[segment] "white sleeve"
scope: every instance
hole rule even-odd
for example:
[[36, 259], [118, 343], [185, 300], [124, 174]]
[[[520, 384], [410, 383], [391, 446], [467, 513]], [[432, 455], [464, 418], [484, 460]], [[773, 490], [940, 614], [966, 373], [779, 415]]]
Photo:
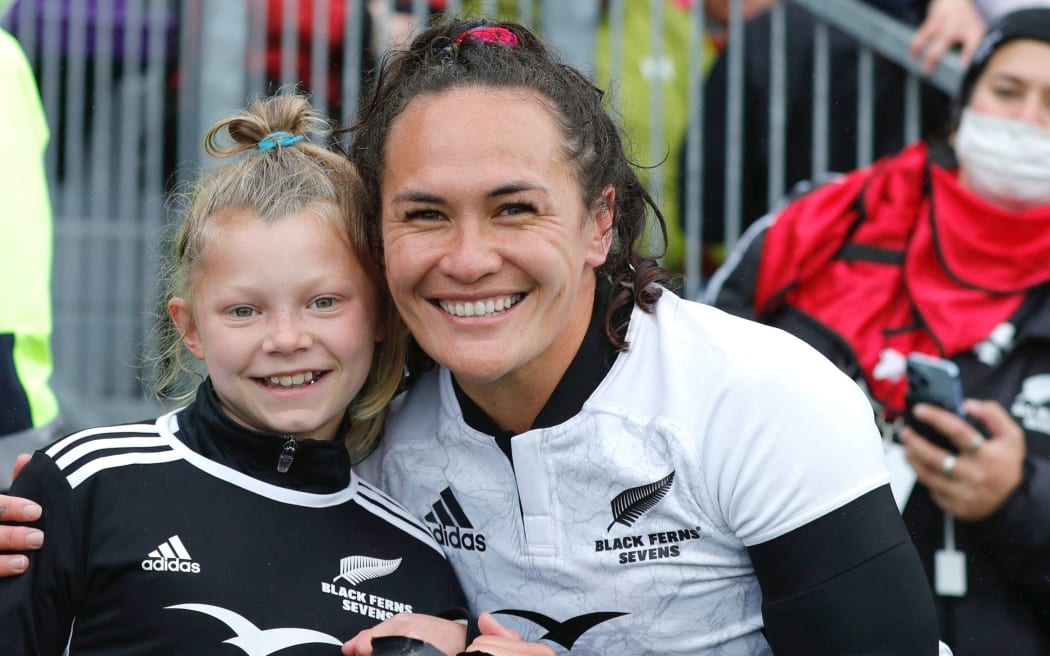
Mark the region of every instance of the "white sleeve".
[[772, 540], [836, 509], [889, 481], [881, 441], [870, 403], [860, 388], [822, 355], [799, 340], [777, 329], [755, 328], [761, 341], [740, 366], [728, 367], [726, 384], [700, 455], [707, 468], [709, 490], [732, 531], [748, 546]]

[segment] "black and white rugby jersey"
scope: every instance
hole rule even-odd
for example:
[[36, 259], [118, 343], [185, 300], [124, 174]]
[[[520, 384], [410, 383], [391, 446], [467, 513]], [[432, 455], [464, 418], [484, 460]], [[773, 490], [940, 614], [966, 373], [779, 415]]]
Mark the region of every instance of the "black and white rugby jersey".
[[[489, 611], [529, 640], [542, 640], [558, 652], [592, 656], [762, 656], [772, 653], [763, 634], [763, 595], [747, 548], [775, 540], [886, 485], [889, 479], [868, 401], [852, 381], [804, 343], [788, 335], [664, 293], [652, 315], [635, 308], [626, 338], [631, 347], [606, 368], [598, 361], [609, 349], [602, 332], [603, 313], [596, 310], [588, 336], [605, 344], [597, 348], [586, 342], [532, 429], [510, 438], [467, 420], [471, 410], [459, 400], [449, 370], [430, 371], [394, 406], [382, 444], [357, 468], [425, 521], [459, 575], [473, 612]], [[813, 562], [785, 559], [784, 570], [824, 567], [822, 549], [813, 549]], [[903, 529], [887, 491], [885, 505]]]
[[37, 500], [46, 510], [39, 525], [47, 536], [42, 551], [30, 555], [30, 569], [25, 575], [0, 581], [0, 645], [4, 654], [69, 654], [209, 654], [252, 655], [339, 654], [341, 644], [359, 631], [399, 612], [439, 613], [463, 606], [462, 594], [447, 561], [426, 528], [389, 497], [351, 473], [349, 458], [341, 443], [300, 440], [288, 473], [276, 471], [286, 438], [246, 430], [223, 415], [207, 382], [191, 406], [151, 421], [80, 431], [35, 454], [11, 492]]

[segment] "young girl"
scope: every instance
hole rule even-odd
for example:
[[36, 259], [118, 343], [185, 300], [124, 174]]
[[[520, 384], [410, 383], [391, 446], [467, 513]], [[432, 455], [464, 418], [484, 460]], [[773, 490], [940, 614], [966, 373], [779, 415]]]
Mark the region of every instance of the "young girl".
[[303, 97], [280, 94], [216, 124], [206, 136], [206, 151], [215, 157], [245, 156], [206, 174], [198, 183], [187, 215], [174, 238], [172, 262], [165, 279], [168, 312], [158, 389], [165, 390], [190, 366], [185, 352], [203, 361], [207, 374], [190, 405], [152, 420], [80, 431], [37, 453], [18, 478], [13, 491], [40, 501], [48, 510], [38, 524], [49, 536], [26, 576], [0, 581], [0, 645], [13, 654], [180, 654], [339, 654], [342, 641], [400, 612], [437, 613], [464, 605], [459, 587], [441, 551], [427, 530], [398, 504], [351, 473], [351, 455], [366, 452], [378, 437], [387, 404], [401, 382], [406, 332], [389, 302], [360, 228], [361, 181], [346, 159], [304, 139], [320, 124]]

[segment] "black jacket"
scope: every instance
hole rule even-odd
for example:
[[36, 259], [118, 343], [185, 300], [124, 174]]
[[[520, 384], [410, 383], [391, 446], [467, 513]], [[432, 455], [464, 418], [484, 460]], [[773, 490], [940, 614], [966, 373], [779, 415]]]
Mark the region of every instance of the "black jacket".
[[13, 492], [39, 501], [46, 510], [39, 525], [48, 537], [41, 551], [30, 554], [30, 570], [22, 576], [0, 580], [0, 652], [23, 655], [75, 653], [125, 656], [133, 654], [339, 654], [342, 641], [399, 611], [440, 613], [465, 604], [447, 560], [426, 529], [390, 498], [351, 473], [349, 456], [341, 443], [300, 439], [287, 473], [276, 471], [288, 437], [245, 429], [222, 414], [209, 384], [204, 384], [195, 403], [179, 413], [144, 422], [80, 431], [37, 453], [13, 485]]
[[[1028, 448], [1023, 483], [991, 517], [979, 522], [957, 522], [957, 545], [967, 556], [968, 594], [961, 598], [936, 596], [942, 639], [951, 646], [956, 656], [1032, 656], [1050, 654], [1050, 292], [1043, 287], [1032, 292], [1010, 322], [1016, 331], [1012, 342], [999, 349], [989, 342], [983, 343], [985, 365], [972, 350], [952, 358], [960, 367], [966, 397], [996, 400], [1025, 428]], [[705, 293], [705, 301], [738, 315], [754, 319], [752, 297], [769, 219], [755, 223]], [[862, 375], [849, 345], [826, 327], [788, 305], [760, 320], [788, 331], [810, 343], [848, 373], [861, 381]], [[912, 493], [904, 510], [904, 519], [932, 581], [934, 552], [943, 546], [943, 515], [921, 483]]]

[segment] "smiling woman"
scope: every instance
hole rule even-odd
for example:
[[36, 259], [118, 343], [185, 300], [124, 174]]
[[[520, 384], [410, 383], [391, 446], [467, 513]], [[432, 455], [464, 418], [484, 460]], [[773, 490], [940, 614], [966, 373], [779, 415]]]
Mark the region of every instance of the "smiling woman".
[[642, 237], [664, 233], [663, 220], [626, 157], [617, 125], [603, 108], [603, 94], [577, 71], [561, 63], [531, 32], [517, 23], [453, 21], [431, 28], [385, 62], [371, 95], [364, 99], [352, 154], [371, 193], [369, 235], [382, 251], [389, 290], [414, 339], [414, 385], [396, 405], [379, 448], [357, 467], [425, 520], [457, 571], [473, 610], [498, 613], [527, 639], [553, 644], [559, 653], [619, 655], [937, 653], [936, 621], [920, 564], [892, 500], [879, 441], [864, 394], [829, 363], [793, 337], [678, 298], [660, 286], [669, 279]]
[[389, 284], [397, 306], [423, 351], [457, 371], [457, 382], [471, 398], [485, 398], [485, 389], [517, 399], [505, 412], [507, 427], [524, 433], [573, 358], [588, 326], [596, 282], [593, 271], [604, 263], [611, 236], [615, 189], [610, 185], [597, 202], [585, 203], [561, 150], [561, 140], [550, 112], [538, 102], [522, 101], [520, 92], [460, 89], [411, 106], [396, 119], [387, 146], [389, 161], [382, 183], [384, 243]]

